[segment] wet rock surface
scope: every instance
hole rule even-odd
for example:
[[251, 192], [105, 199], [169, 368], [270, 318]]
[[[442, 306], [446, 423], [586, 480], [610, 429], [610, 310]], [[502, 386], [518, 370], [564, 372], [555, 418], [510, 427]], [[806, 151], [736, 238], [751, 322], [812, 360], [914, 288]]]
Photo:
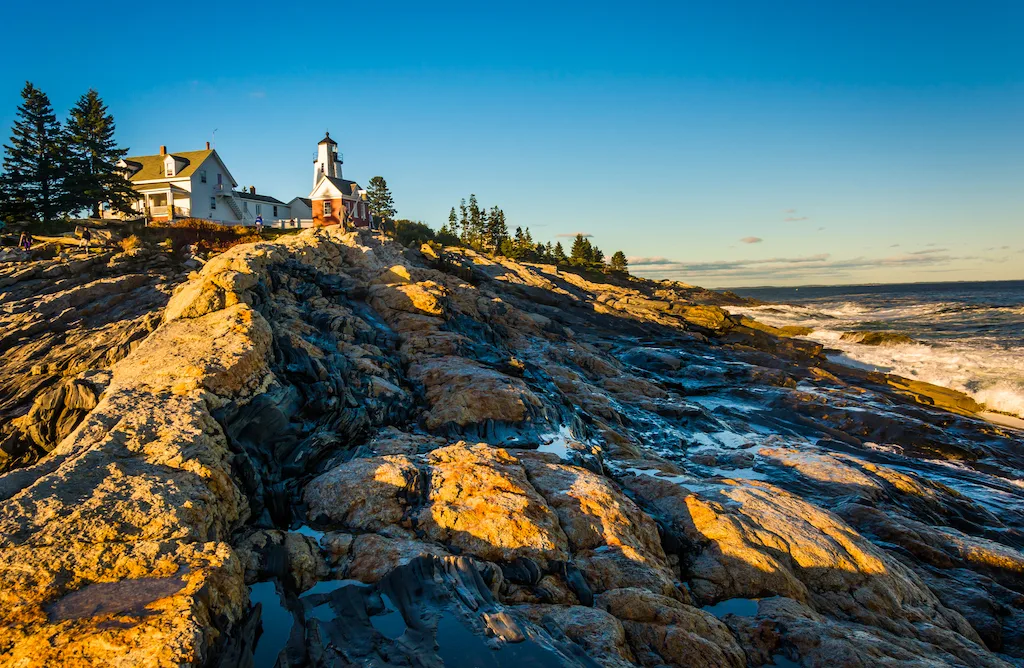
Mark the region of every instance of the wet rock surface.
[[372, 237], [326, 228], [229, 250], [186, 281], [159, 258], [108, 257], [82, 269], [21, 265], [0, 271], [6, 421], [0, 482], [0, 657], [9, 665], [452, 666], [1024, 665], [1024, 498], [1021, 433], [978, 420], [975, 406], [948, 390], [832, 365], [819, 347], [728, 312], [741, 298], [678, 284], [576, 274], [457, 250], [405, 249]]

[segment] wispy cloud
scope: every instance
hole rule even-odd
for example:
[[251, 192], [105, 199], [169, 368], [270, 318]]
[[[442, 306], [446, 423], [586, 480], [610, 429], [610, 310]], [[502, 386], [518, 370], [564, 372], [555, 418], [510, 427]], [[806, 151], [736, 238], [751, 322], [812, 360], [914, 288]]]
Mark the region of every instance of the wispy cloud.
[[748, 236], [740, 239], [741, 242], [747, 244], [755, 244], [763, 242], [763, 238], [752, 236]]
[[630, 267], [639, 274], [653, 278], [691, 278], [699, 276], [704, 280], [755, 281], [772, 281], [798, 279], [812, 281], [826, 275], [831, 277], [853, 273], [864, 270], [879, 269], [915, 268], [925, 270], [945, 271], [951, 263], [956, 261], [978, 259], [972, 256], [953, 256], [940, 249], [934, 251], [907, 253], [876, 258], [860, 256], [848, 259], [834, 259], [829, 253], [792, 257], [778, 257], [750, 260], [734, 260], [691, 262], [675, 261], [662, 257], [639, 257], [629, 258]]
[[556, 237], [565, 238], [574, 238], [577, 236], [581, 235], [585, 238], [593, 237], [593, 234], [586, 232], [573, 232], [569, 233], [564, 233], [556, 234]]
[[671, 265], [678, 264], [678, 262], [667, 258], [658, 256], [654, 257], [638, 257], [632, 256], [627, 258], [629, 265]]
[[266, 92], [263, 90], [255, 90], [248, 93], [249, 97], [255, 99], [262, 99], [266, 97]]
[[792, 214], [796, 212], [796, 209], [790, 208], [788, 209], [784, 209], [782, 212], [786, 214]]
[[809, 220], [809, 217], [805, 216], [789, 216], [784, 219], [784, 222], [796, 222]]
[[948, 252], [948, 249], [942, 248], [936, 248], [932, 249], [929, 249], [911, 252], [908, 253], [908, 255], [916, 256], [925, 255], [930, 255], [944, 252]]

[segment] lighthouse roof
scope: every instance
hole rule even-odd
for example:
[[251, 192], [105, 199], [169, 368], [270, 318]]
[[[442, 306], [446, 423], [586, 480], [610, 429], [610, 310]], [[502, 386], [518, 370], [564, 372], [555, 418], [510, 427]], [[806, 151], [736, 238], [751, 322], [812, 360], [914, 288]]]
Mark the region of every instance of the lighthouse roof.
[[331, 139], [328, 131], [323, 138], [317, 145], [324, 144], [337, 145], [337, 142]]

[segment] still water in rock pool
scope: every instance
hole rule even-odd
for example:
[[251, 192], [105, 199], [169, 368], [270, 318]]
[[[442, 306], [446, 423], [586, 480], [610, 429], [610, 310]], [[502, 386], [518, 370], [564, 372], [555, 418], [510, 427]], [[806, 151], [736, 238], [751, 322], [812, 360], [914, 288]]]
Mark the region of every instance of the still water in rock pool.
[[756, 616], [758, 608], [758, 599], [734, 598], [722, 601], [716, 604], [702, 607], [702, 610], [720, 618], [726, 615], [731, 614], [739, 616], [751, 617]]
[[261, 604], [261, 620], [262, 630], [256, 643], [254, 654], [256, 668], [272, 668], [276, 663], [279, 654], [286, 646], [294, 620], [292, 614], [284, 605], [273, 581], [252, 584], [250, 598], [252, 605]]

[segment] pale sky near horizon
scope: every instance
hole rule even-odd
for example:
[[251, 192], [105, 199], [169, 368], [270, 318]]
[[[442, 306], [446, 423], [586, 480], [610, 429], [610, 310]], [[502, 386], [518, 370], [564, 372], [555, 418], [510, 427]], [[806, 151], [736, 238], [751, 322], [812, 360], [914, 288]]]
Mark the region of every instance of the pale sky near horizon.
[[712, 287], [920, 281], [1024, 279], [1024, 17], [1024, 3], [1013, 0], [848, 3], [731, 1], [688, 3], [395, 3], [303, 7], [254, 2], [233, 7], [186, 2], [165, 6], [58, 2], [5, 4], [0, 10], [8, 55], [0, 66], [0, 131], [6, 144], [23, 82], [30, 80], [49, 94], [60, 116], [91, 86], [98, 90], [116, 117], [119, 141], [136, 154], [199, 149], [216, 132], [216, 147], [239, 183], [285, 200], [310, 193], [315, 145], [328, 128], [345, 155], [344, 176], [363, 182], [383, 174], [395, 194], [400, 215], [440, 227], [460, 198], [476, 193], [482, 204], [502, 206], [512, 226], [528, 226], [541, 241], [586, 232], [607, 254], [622, 249], [636, 275], [677, 279]]

